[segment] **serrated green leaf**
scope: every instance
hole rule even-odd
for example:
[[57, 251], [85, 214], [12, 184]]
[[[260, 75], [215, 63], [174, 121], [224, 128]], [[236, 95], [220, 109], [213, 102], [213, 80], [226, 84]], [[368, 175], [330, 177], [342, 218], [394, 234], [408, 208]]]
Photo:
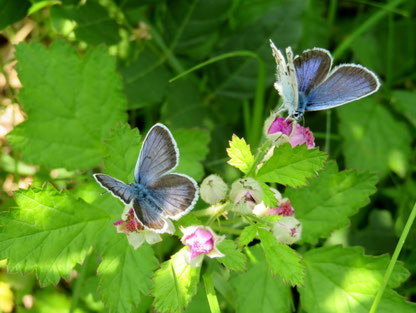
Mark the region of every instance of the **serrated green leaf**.
[[283, 196], [289, 198], [293, 207], [296, 211], [296, 218], [301, 221], [303, 230], [302, 233], [302, 241], [315, 244], [319, 238], [324, 238], [329, 236], [332, 230], [338, 229], [348, 225], [349, 221], [348, 217], [356, 213], [359, 209], [369, 202], [369, 196], [376, 191], [377, 175], [370, 173], [351, 171], [344, 171], [338, 172], [337, 166], [335, 162], [328, 162], [325, 170], [321, 171], [318, 177], [310, 180], [310, 185], [300, 189], [294, 189], [288, 188]]
[[258, 228], [256, 225], [250, 225], [246, 227], [245, 227], [241, 233], [239, 237], [239, 246], [241, 247], [249, 244], [256, 236]]
[[[378, 257], [364, 256], [362, 248], [344, 248], [339, 245], [309, 250], [304, 256], [307, 271], [305, 281], [305, 288], [298, 288], [301, 298], [301, 304], [309, 313], [368, 313], [376, 293], [382, 282], [389, 260], [387, 256]], [[398, 312], [408, 313], [416, 311], [416, 304], [410, 303], [388, 288], [385, 292], [377, 311], [381, 313]], [[390, 289], [396, 287], [410, 275], [401, 263], [397, 263], [389, 282]], [[317, 301], [317, 299], [327, 299], [331, 301]]]
[[196, 129], [184, 129], [182, 130], [174, 130], [172, 133], [177, 143], [180, 155], [180, 159], [178, 167], [177, 167], [174, 172], [186, 174], [192, 177], [197, 181], [201, 180], [204, 175], [204, 170], [201, 161], [203, 161], [209, 152], [208, 145], [210, 141], [210, 137], [207, 131]]
[[104, 158], [105, 173], [127, 183], [134, 181], [134, 171], [140, 150], [140, 137], [141, 137], [137, 128], [131, 129], [129, 125], [120, 123], [116, 127], [112, 129], [109, 137], [105, 143], [106, 156]]
[[278, 204], [277, 199], [274, 193], [266, 183], [260, 182], [261, 188], [262, 186], [263, 194], [262, 201], [263, 201], [266, 207], [274, 208], [278, 207]]
[[121, 77], [116, 73], [114, 59], [108, 55], [106, 48], [100, 47], [90, 50], [81, 60], [73, 48], [63, 41], [56, 41], [48, 49], [35, 42], [28, 44], [19, 44], [16, 48], [16, 54], [18, 61], [17, 69], [23, 87], [19, 94], [19, 98], [28, 116], [27, 120], [18, 126], [9, 134], [8, 139], [16, 151], [22, 151], [22, 158], [28, 162], [45, 165], [51, 168], [63, 167], [69, 169], [85, 169], [95, 166], [101, 162], [104, 153], [103, 140], [108, 137], [111, 127], [115, 126], [117, 122], [126, 120], [126, 102], [121, 93]]
[[0, 224], [2, 228], [0, 235], [0, 258], [8, 258], [8, 270], [26, 273], [35, 271], [41, 285], [57, 283], [61, 277], [68, 277], [75, 265], [82, 262], [105, 226], [109, 221], [109, 217], [104, 211], [81, 200], [74, 199], [68, 192], [59, 193], [51, 185], [47, 184], [41, 189], [33, 188], [17, 191], [15, 195], [18, 208], [10, 210], [10, 212], [0, 214]]
[[293, 187], [297, 187], [308, 184], [306, 179], [315, 176], [317, 171], [323, 168], [323, 165], [327, 157], [325, 153], [321, 152], [317, 149], [307, 149], [306, 145], [300, 145], [292, 148], [290, 144], [285, 144], [274, 149], [274, 152], [272, 157], [264, 163], [257, 173], [257, 180], [265, 182], [272, 182], [290, 186]]
[[[155, 309], [159, 312], [175, 312], [184, 308], [190, 301], [197, 291], [197, 286], [199, 281], [200, 267], [195, 268], [185, 262], [184, 254], [189, 247], [185, 247], [171, 257], [171, 259], [162, 263], [161, 268], [155, 272], [153, 279], [154, 285], [152, 292], [155, 299], [154, 304]], [[172, 276], [174, 271], [176, 277]]]
[[102, 296], [103, 301], [110, 312], [129, 313], [133, 307], [140, 306], [141, 299], [149, 293], [153, 284], [151, 280], [154, 271], [158, 266], [158, 262], [154, 255], [152, 248], [146, 243], [136, 250], [132, 246], [128, 244], [126, 236], [118, 233], [108, 245], [106, 250], [103, 255], [101, 263], [98, 268], [98, 273], [100, 280], [98, 290]]
[[248, 270], [244, 273], [237, 273], [231, 280], [231, 284], [236, 288], [236, 296], [237, 312], [244, 313], [260, 312], [265, 313], [291, 313], [293, 305], [291, 290], [290, 286], [284, 283], [280, 277], [273, 277], [270, 271], [266, 270], [267, 266], [264, 255], [259, 246], [255, 246], [249, 250], [254, 258], [254, 260], [248, 263]]
[[366, 170], [377, 171], [381, 176], [385, 176], [391, 170], [403, 177], [407, 172], [412, 151], [411, 147], [412, 137], [409, 129], [407, 125], [399, 120], [382, 105], [375, 101], [374, 97], [354, 102], [337, 110], [340, 121], [339, 130], [344, 140], [343, 145], [343, 150], [346, 162], [346, 167], [361, 170]]
[[246, 256], [240, 251], [236, 247], [232, 240], [224, 240], [218, 244], [219, 251], [223, 253], [225, 257], [218, 258], [218, 261], [231, 270], [238, 271], [244, 271], [246, 268]]
[[250, 145], [246, 143], [244, 138], [240, 138], [233, 134], [232, 139], [229, 143], [230, 148], [226, 149], [228, 155], [230, 159], [227, 163], [237, 168], [246, 174], [254, 163], [254, 157], [250, 149]]
[[288, 282], [292, 285], [302, 286], [303, 284], [305, 273], [305, 269], [301, 262], [301, 257], [292, 249], [289, 246], [279, 243], [272, 233], [259, 227], [258, 231], [263, 249], [268, 263], [273, 275], [279, 274], [285, 282]]
[[25, 0], [17, 1], [4, 0], [0, 0], [0, 32], [9, 25], [14, 23], [25, 17], [31, 5], [30, 1]]

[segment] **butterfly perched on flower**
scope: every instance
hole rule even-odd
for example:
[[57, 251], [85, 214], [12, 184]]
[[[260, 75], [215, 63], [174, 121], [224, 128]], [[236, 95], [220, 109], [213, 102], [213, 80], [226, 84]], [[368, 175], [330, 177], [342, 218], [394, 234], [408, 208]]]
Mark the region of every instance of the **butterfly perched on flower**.
[[303, 117], [305, 111], [314, 111], [327, 109], [339, 106], [349, 102], [354, 101], [367, 96], [377, 91], [380, 86], [379, 80], [374, 73], [361, 65], [353, 64], [343, 64], [335, 67], [331, 70], [333, 59], [329, 51], [320, 48], [316, 48], [304, 51], [302, 55], [294, 57], [290, 47], [286, 48], [287, 63], [279, 50], [270, 39], [270, 43], [277, 66], [276, 80], [274, 86], [277, 90], [283, 99], [282, 110], [287, 110], [289, 117], [293, 117], [297, 121]]
[[181, 217], [189, 212], [194, 206], [198, 198], [198, 186], [194, 179], [184, 174], [170, 173], [178, 165], [179, 159], [179, 153], [176, 142], [168, 128], [162, 124], [158, 123], [150, 129], [143, 142], [135, 168], [134, 173], [135, 183], [126, 184], [120, 180], [104, 174], [94, 174], [94, 177], [99, 184], [114, 196], [120, 199], [123, 203], [132, 207], [136, 218], [144, 227], [158, 233], [166, 232], [170, 223], [168, 219], [178, 220]]

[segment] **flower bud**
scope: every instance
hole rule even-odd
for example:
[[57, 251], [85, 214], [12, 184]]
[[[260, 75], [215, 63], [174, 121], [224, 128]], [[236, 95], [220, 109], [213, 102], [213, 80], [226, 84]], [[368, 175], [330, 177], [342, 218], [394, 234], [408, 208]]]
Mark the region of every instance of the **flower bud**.
[[230, 198], [233, 203], [239, 204], [238, 209], [244, 213], [250, 213], [254, 206], [260, 203], [262, 199], [262, 195], [263, 193], [262, 189], [260, 185], [257, 181], [252, 178], [248, 177], [249, 178], [242, 178], [237, 180], [232, 184], [230, 194]]
[[203, 181], [200, 187], [200, 193], [201, 197], [206, 203], [211, 204], [216, 204], [225, 199], [228, 188], [227, 184], [223, 180], [219, 175], [213, 174], [206, 177]]
[[278, 241], [285, 244], [293, 244], [301, 238], [302, 226], [300, 222], [296, 218], [292, 216], [284, 216], [273, 225], [272, 232]]

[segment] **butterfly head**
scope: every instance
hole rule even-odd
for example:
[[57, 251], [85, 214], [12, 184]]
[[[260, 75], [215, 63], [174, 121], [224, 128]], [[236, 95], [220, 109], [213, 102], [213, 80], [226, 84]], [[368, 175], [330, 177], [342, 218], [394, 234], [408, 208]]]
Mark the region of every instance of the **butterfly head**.
[[304, 114], [304, 112], [297, 110], [296, 110], [293, 115], [293, 117], [298, 123], [301, 120]]

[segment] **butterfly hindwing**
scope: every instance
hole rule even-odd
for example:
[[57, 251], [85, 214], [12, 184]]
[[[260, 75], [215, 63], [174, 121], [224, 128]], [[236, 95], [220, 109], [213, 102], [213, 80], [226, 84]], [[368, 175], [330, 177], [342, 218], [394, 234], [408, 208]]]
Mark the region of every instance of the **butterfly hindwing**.
[[294, 65], [296, 69], [296, 74], [298, 87], [298, 91], [307, 94], [314, 88], [318, 86], [321, 82], [325, 80], [331, 68], [332, 64], [332, 56], [327, 50], [319, 48], [315, 48], [313, 49], [304, 51], [301, 56], [296, 56], [294, 60]]
[[377, 91], [380, 86], [380, 82], [374, 73], [367, 69], [361, 66], [353, 64], [346, 64], [337, 67], [332, 71], [324, 82], [310, 92], [307, 96], [307, 104], [306, 109], [307, 111], [320, 110], [336, 107], [349, 102], [354, 101], [369, 95]]
[[165, 232], [168, 227], [168, 222], [162, 217], [161, 212], [159, 207], [154, 205], [154, 203], [142, 198], [136, 197], [132, 202], [133, 209], [136, 217], [144, 227], [152, 230], [156, 232], [161, 233]]
[[187, 213], [192, 209], [198, 198], [198, 187], [196, 182], [191, 178], [182, 174], [166, 174], [154, 181], [148, 187], [149, 194], [155, 199], [159, 206], [163, 215], [172, 219], [176, 220], [178, 219]]
[[158, 123], [153, 126], [149, 131], [143, 143], [135, 169], [135, 173], [134, 174], [136, 182], [144, 186], [148, 185], [154, 180], [167, 172], [172, 170], [177, 166], [179, 158], [179, 154], [176, 143], [172, 135], [166, 126]]
[[93, 175], [96, 180], [102, 187], [106, 189], [114, 196], [120, 199], [123, 203], [128, 204], [133, 200], [134, 196], [134, 194], [130, 186], [129, 186], [123, 182], [110, 176], [103, 174], [95, 174]]

